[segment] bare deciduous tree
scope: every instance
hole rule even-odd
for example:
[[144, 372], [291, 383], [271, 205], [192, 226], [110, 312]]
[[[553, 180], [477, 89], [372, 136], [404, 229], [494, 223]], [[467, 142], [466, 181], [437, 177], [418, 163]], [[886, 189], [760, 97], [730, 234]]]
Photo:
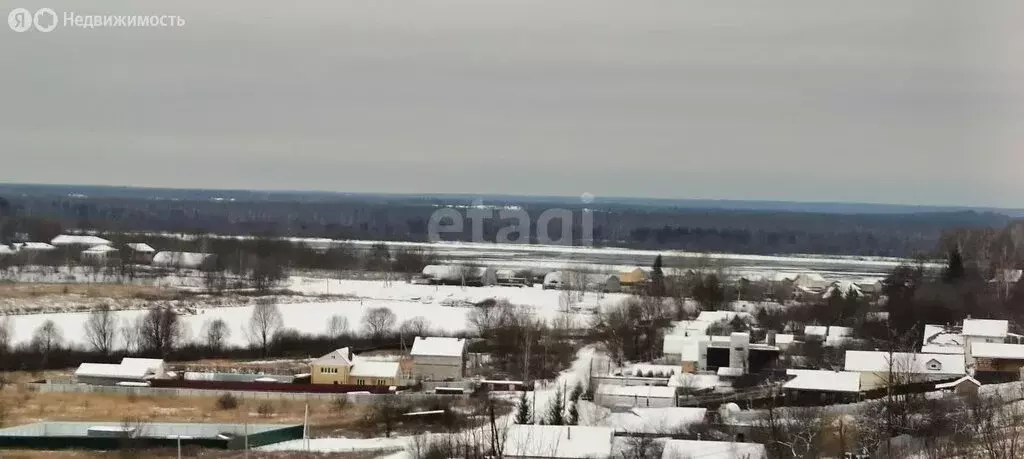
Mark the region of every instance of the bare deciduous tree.
[[203, 334], [203, 338], [208, 349], [212, 352], [217, 353], [224, 349], [225, 342], [230, 336], [230, 330], [226, 322], [222, 319], [218, 318], [208, 322], [204, 325]]
[[150, 309], [138, 324], [139, 347], [144, 352], [159, 356], [166, 356], [176, 348], [184, 338], [185, 331], [184, 326], [177, 313], [170, 306], [161, 306]]
[[420, 315], [403, 321], [399, 328], [399, 332], [405, 341], [413, 341], [417, 336], [422, 337], [430, 336], [430, 328], [428, 320]]
[[274, 336], [283, 326], [283, 317], [279, 309], [275, 304], [269, 303], [261, 303], [256, 305], [250, 318], [246, 332], [250, 343], [254, 346], [259, 346], [263, 355], [266, 356], [269, 350], [270, 345]]
[[35, 330], [32, 340], [32, 347], [44, 356], [44, 360], [55, 349], [59, 348], [63, 342], [63, 333], [53, 320], [47, 320]]
[[113, 350], [117, 333], [117, 319], [109, 305], [103, 304], [91, 313], [84, 324], [86, 337], [90, 345], [94, 350], [107, 356]]
[[333, 315], [329, 318], [327, 332], [328, 336], [335, 340], [339, 339], [347, 333], [349, 325], [347, 318], [341, 315]]
[[13, 324], [11, 318], [8, 316], [2, 316], [0, 319], [0, 356], [5, 354], [9, 351], [13, 335]]
[[398, 318], [389, 308], [383, 307], [369, 309], [363, 316], [362, 321], [366, 335], [375, 340], [382, 338], [392, 331]]

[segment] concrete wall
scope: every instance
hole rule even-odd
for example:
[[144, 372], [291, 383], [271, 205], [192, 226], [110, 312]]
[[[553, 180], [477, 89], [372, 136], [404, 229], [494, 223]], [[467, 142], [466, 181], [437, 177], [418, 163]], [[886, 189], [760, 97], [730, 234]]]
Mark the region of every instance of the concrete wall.
[[599, 405], [607, 407], [624, 406], [630, 406], [644, 408], [658, 408], [675, 407], [675, 397], [660, 397], [632, 396], [626, 396], [602, 394], [595, 394], [595, 403]]
[[436, 380], [455, 379], [461, 379], [464, 375], [464, 363], [461, 357], [418, 356], [413, 356], [413, 376], [418, 379]]

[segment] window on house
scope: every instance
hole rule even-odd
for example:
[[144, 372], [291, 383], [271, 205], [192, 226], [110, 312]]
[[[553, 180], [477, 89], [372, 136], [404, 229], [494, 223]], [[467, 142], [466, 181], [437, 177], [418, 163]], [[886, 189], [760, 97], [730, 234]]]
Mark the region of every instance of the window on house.
[[365, 380], [363, 379], [357, 379], [357, 385], [365, 385]]

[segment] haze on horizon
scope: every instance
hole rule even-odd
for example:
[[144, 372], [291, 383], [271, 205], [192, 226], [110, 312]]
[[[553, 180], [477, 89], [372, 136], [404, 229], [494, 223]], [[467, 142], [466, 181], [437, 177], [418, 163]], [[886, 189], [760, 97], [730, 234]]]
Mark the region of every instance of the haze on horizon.
[[[268, 0], [145, 2], [105, 0], [89, 5], [61, 0], [46, 3], [60, 14], [175, 14], [188, 21], [182, 29], [58, 29], [51, 33], [1, 31], [0, 182], [399, 193], [462, 193], [575, 196], [585, 192], [603, 196], [1023, 207], [1024, 119], [1024, 5], [1010, 1], [967, 3], [944, 0], [881, 1], [794, 0], [757, 5], [742, 2], [561, 0], [436, 0], [431, 2], [312, 0], [290, 5]], [[3, 10], [37, 5], [26, 1], [0, 0]]]

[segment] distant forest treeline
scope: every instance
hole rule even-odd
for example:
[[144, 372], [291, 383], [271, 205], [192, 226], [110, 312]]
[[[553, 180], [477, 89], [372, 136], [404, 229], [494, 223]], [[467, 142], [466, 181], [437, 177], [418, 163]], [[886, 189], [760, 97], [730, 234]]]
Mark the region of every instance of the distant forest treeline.
[[[189, 195], [170, 198], [146, 196], [141, 189], [129, 196], [110, 193], [93, 196], [57, 194], [45, 187], [30, 187], [31, 192], [0, 189], [0, 215], [5, 220], [0, 235], [7, 242], [19, 233], [44, 241], [65, 230], [134, 231], [274, 235], [344, 239], [428, 241], [428, 222], [433, 211], [446, 206], [470, 205], [468, 198], [445, 199], [386, 196], [363, 196], [286, 193], [268, 194], [253, 193], [218, 199]], [[944, 232], [951, 229], [993, 229], [1006, 227], [1011, 218], [997, 213], [966, 211], [905, 214], [836, 214], [755, 210], [697, 209], [667, 207], [612, 204], [589, 204], [593, 216], [595, 245], [635, 248], [759, 254], [805, 253], [872, 256], [938, 255]], [[526, 211], [534, 222], [546, 210], [559, 206], [571, 211], [574, 218], [574, 240], [581, 238], [583, 204], [542, 201], [512, 202], [487, 202], [499, 208], [514, 204]], [[495, 218], [483, 221], [484, 240], [493, 241], [499, 231], [515, 222], [498, 220], [496, 210]], [[472, 226], [467, 219], [461, 234], [446, 234], [446, 239], [472, 241]], [[557, 221], [548, 227], [552, 239], [560, 236]], [[536, 228], [532, 228], [529, 239], [536, 241]]]

